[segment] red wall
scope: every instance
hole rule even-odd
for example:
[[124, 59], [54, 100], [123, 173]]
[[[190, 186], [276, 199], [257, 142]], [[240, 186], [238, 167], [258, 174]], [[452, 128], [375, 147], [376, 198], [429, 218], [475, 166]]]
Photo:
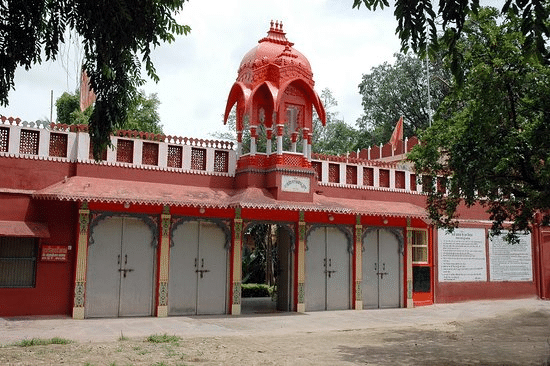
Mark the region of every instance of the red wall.
[[[77, 209], [75, 203], [37, 200], [30, 201], [28, 197], [19, 197], [16, 201], [27, 201], [28, 205], [17, 205], [17, 208], [13, 207], [12, 216], [18, 220], [46, 223], [51, 237], [40, 239], [36, 271], [36, 283], [34, 288], [0, 288], [0, 316], [51, 315], [69, 315], [72, 308], [72, 299], [74, 276], [73, 270], [76, 241]], [[54, 245], [69, 246], [73, 247], [68, 252], [68, 260], [64, 262], [48, 262], [40, 260], [40, 255], [43, 245]]]
[[540, 296], [545, 299], [550, 299], [550, 230], [545, 231], [541, 231], [540, 258], [539, 262], [540, 268]]

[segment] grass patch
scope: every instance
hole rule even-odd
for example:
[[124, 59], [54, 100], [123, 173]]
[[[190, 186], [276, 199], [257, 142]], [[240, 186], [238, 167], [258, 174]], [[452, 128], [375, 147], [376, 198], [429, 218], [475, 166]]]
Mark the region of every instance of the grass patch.
[[26, 347], [42, 345], [59, 344], [69, 344], [74, 342], [72, 341], [64, 338], [56, 337], [52, 337], [54, 338], [46, 339], [38, 338], [26, 339], [21, 341], [14, 344], [15, 346]]
[[154, 334], [156, 335], [151, 335], [147, 337], [146, 341], [152, 343], [177, 343], [180, 339], [181, 341], [181, 337], [174, 335], [169, 335], [165, 334], [161, 335]]

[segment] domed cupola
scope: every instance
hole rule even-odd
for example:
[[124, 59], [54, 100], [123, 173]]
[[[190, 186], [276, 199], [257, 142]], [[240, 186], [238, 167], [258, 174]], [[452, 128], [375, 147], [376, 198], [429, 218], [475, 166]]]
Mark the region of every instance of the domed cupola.
[[[315, 109], [324, 126], [326, 118], [324, 108], [319, 97], [313, 88], [314, 84], [310, 63], [305, 56], [293, 48], [294, 44], [287, 39], [281, 22], [272, 22], [266, 37], [260, 39], [257, 45], [245, 54], [239, 66], [237, 80], [233, 85], [229, 94], [224, 117], [225, 124], [232, 108], [236, 103], [236, 127], [239, 158], [245, 157], [241, 154], [243, 130], [249, 129], [251, 138], [249, 155], [253, 157], [258, 154], [257, 143], [259, 138], [266, 138], [266, 147], [265, 156], [273, 155], [271, 142], [274, 133], [276, 137], [276, 160], [279, 165], [283, 160], [283, 136], [288, 136], [291, 141], [291, 152], [297, 153], [297, 140], [302, 139], [302, 152], [304, 159], [304, 165], [308, 165], [311, 158], [312, 122], [312, 113]], [[260, 132], [265, 132], [265, 136], [259, 136]]]

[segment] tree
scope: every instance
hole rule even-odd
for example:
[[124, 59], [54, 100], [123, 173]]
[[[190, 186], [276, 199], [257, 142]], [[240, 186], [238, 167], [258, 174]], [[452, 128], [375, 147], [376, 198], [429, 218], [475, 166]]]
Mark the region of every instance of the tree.
[[422, 144], [413, 150], [410, 158], [415, 164], [417, 172], [445, 184], [447, 188], [447, 193], [433, 185], [424, 187], [428, 192], [427, 204], [430, 217], [440, 226], [450, 228], [456, 224], [457, 210], [461, 202], [468, 206], [478, 203], [486, 207], [493, 222], [492, 233], [497, 234], [504, 228], [506, 220], [512, 222], [508, 239], [513, 240], [517, 231], [527, 230], [540, 219], [543, 225], [550, 224], [550, 95], [547, 90], [550, 83], [550, 67], [524, 50], [529, 43], [522, 30], [523, 20], [512, 12], [505, 13], [503, 18], [499, 18], [499, 12], [492, 8], [482, 8], [477, 13], [472, 13], [464, 25], [462, 37], [457, 41], [456, 48], [463, 56], [465, 73], [463, 83], [454, 85], [450, 93], [444, 100], [435, 117], [433, 126], [420, 135]]
[[60, 44], [65, 43], [64, 34], [66, 29], [74, 30], [83, 37], [84, 55], [84, 67], [90, 78], [90, 84], [97, 97], [96, 104], [90, 119], [90, 134], [94, 147], [94, 153], [97, 157], [110, 142], [110, 132], [126, 120], [126, 115], [137, 92], [138, 87], [145, 81], [141, 78], [141, 62], [145, 63], [146, 72], [153, 80], [158, 81], [158, 77], [150, 56], [152, 48], [158, 46], [162, 42], [171, 42], [175, 40], [175, 35], [186, 34], [191, 30], [188, 26], [178, 24], [172, 14], [181, 10], [185, 0], [172, 0], [168, 1], [154, 0], [145, 1], [123, 0], [104, 1], [90, 0], [67, 0], [63, 1], [51, 0], [2, 1], [0, 7], [0, 105], [8, 105], [8, 93], [14, 86], [14, 75], [17, 67], [22, 66], [27, 69], [42, 61], [43, 54], [47, 59], [54, 59], [58, 56]]
[[[160, 123], [160, 116], [158, 112], [158, 108], [160, 104], [156, 92], [147, 96], [143, 90], [139, 90], [136, 96], [131, 103], [128, 111], [126, 120], [118, 127], [121, 129], [157, 133], [162, 133], [162, 126]], [[65, 124], [88, 124], [93, 113], [94, 109], [93, 105], [84, 111], [80, 111], [80, 96], [78, 91], [73, 94], [65, 92], [56, 100], [57, 122]]]
[[357, 143], [357, 132], [353, 127], [348, 125], [344, 120], [340, 119], [338, 111], [335, 111], [335, 107], [339, 104], [328, 87], [322, 90], [320, 97], [326, 112], [326, 125], [323, 126], [315, 111], [313, 117], [313, 136], [312, 147], [314, 152], [319, 153], [333, 155], [345, 154], [354, 150]]
[[404, 116], [404, 136], [409, 137], [417, 135], [419, 131], [429, 127], [428, 93], [429, 89], [431, 100], [431, 108], [436, 109], [441, 101], [448, 92], [451, 81], [451, 75], [444, 67], [440, 58], [429, 63], [430, 71], [430, 86], [428, 90], [428, 81], [425, 64], [418, 57], [398, 53], [394, 55], [396, 59], [394, 64], [386, 63], [372, 68], [370, 74], [364, 74], [358, 90], [362, 96], [362, 105], [365, 113], [357, 121], [357, 126], [362, 135], [367, 134], [361, 138], [361, 142], [358, 148], [365, 148], [374, 144], [386, 143], [390, 138], [396, 123], [400, 117]]
[[[423, 55], [429, 43], [431, 53], [434, 54], [439, 48], [449, 53], [450, 66], [459, 83], [462, 83], [462, 55], [457, 47], [464, 27], [466, 18], [471, 11], [475, 15], [480, 7], [480, 0], [469, 0], [439, 1], [438, 8], [434, 7], [434, 0], [396, 0], [394, 13], [398, 23], [396, 31], [401, 41], [401, 49], [405, 52], [411, 48], [416, 53]], [[523, 36], [522, 52], [536, 56], [540, 62], [550, 63], [550, 51], [547, 44], [550, 33], [550, 8], [545, 0], [506, 0], [502, 8], [502, 13], [510, 13], [518, 18], [520, 32]], [[354, 0], [352, 8], [359, 8], [363, 4], [368, 10], [375, 10], [379, 7], [382, 9], [390, 6], [388, 0]], [[438, 26], [442, 31], [444, 36], [438, 37]]]
[[55, 101], [57, 116], [57, 122], [63, 124], [76, 124], [75, 119], [73, 113], [75, 111], [80, 110], [80, 100], [79, 93], [77, 92], [73, 94], [65, 92]]

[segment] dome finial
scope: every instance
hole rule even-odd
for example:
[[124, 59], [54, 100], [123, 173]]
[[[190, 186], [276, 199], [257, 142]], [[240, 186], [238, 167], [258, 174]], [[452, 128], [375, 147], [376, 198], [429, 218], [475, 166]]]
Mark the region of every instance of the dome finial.
[[274, 25], [274, 21], [272, 20], [271, 19], [270, 26], [270, 30], [273, 30]]

